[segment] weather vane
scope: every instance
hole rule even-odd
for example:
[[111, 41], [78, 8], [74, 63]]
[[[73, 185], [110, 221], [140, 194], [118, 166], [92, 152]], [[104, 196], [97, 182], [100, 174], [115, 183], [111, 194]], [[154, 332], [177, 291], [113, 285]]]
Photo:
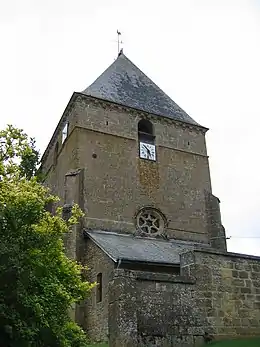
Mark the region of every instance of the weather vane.
[[118, 29], [117, 31], [118, 39], [117, 38], [118, 50], [118, 55], [120, 52], [120, 44], [123, 44], [123, 42], [124, 41], [120, 40], [121, 33]]

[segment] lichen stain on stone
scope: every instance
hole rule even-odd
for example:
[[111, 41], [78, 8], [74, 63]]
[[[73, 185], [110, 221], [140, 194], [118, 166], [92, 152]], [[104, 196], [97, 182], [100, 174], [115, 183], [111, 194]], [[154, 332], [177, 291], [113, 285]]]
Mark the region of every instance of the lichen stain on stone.
[[155, 192], [159, 189], [160, 182], [159, 175], [159, 170], [158, 163], [156, 162], [145, 160], [139, 159], [138, 162], [138, 166], [139, 178], [141, 186], [142, 189], [149, 195]]

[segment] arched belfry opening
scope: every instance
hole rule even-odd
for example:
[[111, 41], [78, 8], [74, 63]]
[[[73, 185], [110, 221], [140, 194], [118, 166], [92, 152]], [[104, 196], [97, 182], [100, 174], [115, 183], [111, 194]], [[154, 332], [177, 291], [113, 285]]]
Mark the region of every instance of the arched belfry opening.
[[138, 135], [139, 141], [149, 142], [150, 143], [154, 143], [155, 138], [154, 133], [154, 129], [153, 125], [150, 121], [145, 119], [141, 119], [138, 124]]
[[154, 127], [153, 125], [149, 120], [145, 119], [141, 119], [138, 124], [138, 133], [139, 151], [139, 155], [141, 159], [146, 159], [154, 161], [156, 160], [155, 138], [154, 131]]

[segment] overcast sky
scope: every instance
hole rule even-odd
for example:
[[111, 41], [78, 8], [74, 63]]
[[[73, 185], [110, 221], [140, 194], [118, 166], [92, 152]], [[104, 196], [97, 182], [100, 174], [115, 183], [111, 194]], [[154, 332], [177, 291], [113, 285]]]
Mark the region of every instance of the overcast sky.
[[122, 33], [124, 53], [194, 119], [202, 125], [211, 128], [206, 137], [210, 159], [213, 193], [220, 198], [223, 223], [228, 236], [233, 237], [228, 242], [229, 251], [260, 255], [260, 224], [258, 217], [260, 202], [259, 160], [260, 90], [260, 0], [137, 0], [8, 0], [0, 0], [0, 90], [1, 100], [0, 129], [9, 123], [22, 128], [31, 136], [35, 137], [42, 154], [73, 92], [85, 89], [117, 56], [116, 32], [118, 28]]

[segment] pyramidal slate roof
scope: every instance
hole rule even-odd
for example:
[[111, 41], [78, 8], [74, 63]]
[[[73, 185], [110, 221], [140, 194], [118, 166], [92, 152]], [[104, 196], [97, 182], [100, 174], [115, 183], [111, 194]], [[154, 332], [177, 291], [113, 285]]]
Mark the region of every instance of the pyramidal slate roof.
[[117, 59], [86, 89], [81, 93], [94, 97], [106, 100], [129, 107], [157, 115], [192, 124], [199, 125], [151, 80], [137, 67], [121, 52], [120, 52]]

